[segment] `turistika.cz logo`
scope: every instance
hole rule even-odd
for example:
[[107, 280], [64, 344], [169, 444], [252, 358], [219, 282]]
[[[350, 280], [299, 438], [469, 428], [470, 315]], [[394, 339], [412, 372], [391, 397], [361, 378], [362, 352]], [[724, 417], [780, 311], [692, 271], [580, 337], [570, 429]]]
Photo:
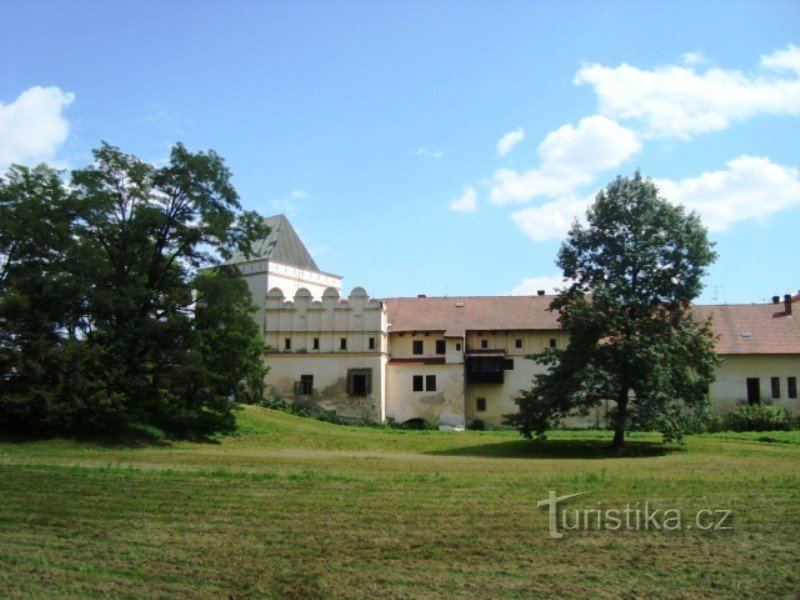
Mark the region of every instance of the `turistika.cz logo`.
[[651, 509], [649, 502], [627, 503], [624, 508], [602, 508], [600, 501], [595, 508], [572, 509], [560, 508], [559, 504], [588, 493], [582, 492], [562, 496], [558, 496], [556, 491], [550, 491], [548, 498], [537, 502], [539, 508], [547, 507], [549, 534], [551, 538], [559, 539], [565, 537], [563, 531], [676, 531], [681, 529], [707, 531], [732, 530], [733, 512], [728, 509], [702, 509], [693, 514], [693, 518], [685, 518], [680, 509]]

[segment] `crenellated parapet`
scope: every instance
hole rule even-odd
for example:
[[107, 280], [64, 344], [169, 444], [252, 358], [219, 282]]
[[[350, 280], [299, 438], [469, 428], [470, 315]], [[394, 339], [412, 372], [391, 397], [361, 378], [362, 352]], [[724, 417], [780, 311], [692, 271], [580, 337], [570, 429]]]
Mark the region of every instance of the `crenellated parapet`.
[[388, 323], [385, 305], [382, 301], [371, 299], [363, 287], [355, 287], [348, 297], [341, 297], [337, 289], [331, 287], [325, 289], [320, 300], [315, 299], [309, 289], [301, 288], [296, 291], [292, 299], [287, 299], [281, 288], [273, 288], [266, 294], [265, 309], [265, 340], [275, 352], [386, 352]]

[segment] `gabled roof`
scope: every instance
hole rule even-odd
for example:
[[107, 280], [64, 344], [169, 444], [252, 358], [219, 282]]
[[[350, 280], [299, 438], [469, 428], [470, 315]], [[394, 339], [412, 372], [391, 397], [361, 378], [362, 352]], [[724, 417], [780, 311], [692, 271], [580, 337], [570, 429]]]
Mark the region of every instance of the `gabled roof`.
[[467, 330], [560, 330], [556, 312], [547, 310], [554, 296], [469, 296], [467, 297], [425, 297], [391, 298], [385, 300], [391, 332], [418, 331], [444, 331], [451, 335], [462, 335]]
[[[464, 335], [465, 331], [560, 330], [557, 312], [547, 310], [554, 296], [495, 296], [491, 297], [414, 297], [385, 299], [391, 332], [432, 331], [443, 332], [447, 335]], [[719, 355], [752, 354], [800, 354], [800, 304], [795, 305], [794, 316], [787, 316], [782, 304], [697, 305], [692, 309], [698, 319], [712, 318], [712, 330], [716, 337], [715, 350]]]
[[284, 214], [272, 216], [264, 219], [265, 224], [270, 227], [270, 233], [264, 238], [256, 242], [253, 246], [254, 254], [248, 259], [237, 252], [231, 262], [243, 262], [247, 260], [262, 259], [266, 258], [273, 261], [310, 270], [319, 271], [318, 267], [305, 246]]
[[718, 337], [715, 346], [716, 353], [722, 355], [745, 354], [800, 354], [800, 314], [797, 314], [800, 306], [794, 305], [794, 316], [786, 316], [784, 303], [774, 304], [696, 305], [694, 310], [698, 318], [712, 317], [712, 330]]

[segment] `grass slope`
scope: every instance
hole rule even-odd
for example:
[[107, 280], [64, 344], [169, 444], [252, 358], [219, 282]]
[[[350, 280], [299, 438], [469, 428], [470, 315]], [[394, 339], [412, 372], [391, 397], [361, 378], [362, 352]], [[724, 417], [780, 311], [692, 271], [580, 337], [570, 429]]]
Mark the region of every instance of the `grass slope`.
[[[656, 434], [634, 434], [623, 456], [609, 455], [607, 432], [556, 432], [546, 444], [527, 443], [512, 432], [448, 432], [404, 431], [338, 426], [248, 406], [239, 413], [240, 434], [213, 442], [142, 446], [79, 443], [63, 440], [0, 443], [0, 590], [7, 597], [345, 597], [581, 597], [608, 598], [793, 597], [800, 588], [800, 476], [800, 435], [796, 432], [692, 436], [684, 446], [662, 446]], [[588, 492], [575, 506], [581, 508], [620, 508], [638, 501], [691, 514], [703, 508], [734, 510], [732, 532], [576, 531], [557, 541], [547, 537], [547, 512], [535, 506], [552, 489], [561, 494]]]

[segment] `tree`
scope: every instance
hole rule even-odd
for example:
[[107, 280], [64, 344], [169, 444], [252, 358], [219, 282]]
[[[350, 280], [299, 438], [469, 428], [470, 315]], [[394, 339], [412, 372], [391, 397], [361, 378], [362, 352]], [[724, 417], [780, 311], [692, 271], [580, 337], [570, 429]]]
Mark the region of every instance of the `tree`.
[[53, 169], [14, 167], [0, 184], [0, 216], [5, 224], [0, 235], [0, 353], [0, 427], [64, 433], [121, 429], [133, 421], [155, 425], [180, 434], [204, 434], [232, 428], [231, 399], [250, 393], [240, 382], [252, 382], [264, 372], [259, 360], [263, 342], [250, 316], [253, 307], [248, 291], [235, 269], [223, 265], [236, 249], [247, 255], [253, 241], [267, 233], [259, 215], [242, 210], [223, 160], [213, 152], [191, 153], [178, 143], [172, 150], [169, 163], [160, 169], [105, 143], [94, 152], [94, 164], [72, 172], [69, 187]]
[[702, 407], [708, 403], [708, 389], [718, 363], [709, 324], [693, 318], [691, 303], [701, 292], [703, 275], [716, 257], [698, 216], [659, 197], [657, 187], [637, 171], [632, 179], [619, 177], [599, 193], [587, 213], [587, 224], [574, 223], [559, 251], [557, 262], [569, 284], [552, 302], [550, 309], [558, 311], [560, 324], [571, 333], [567, 348], [548, 350], [530, 357], [548, 369], [535, 377], [532, 388], [515, 400], [520, 411], [507, 419], [526, 437], [544, 437], [544, 432], [572, 413], [586, 415], [591, 408], [608, 404], [614, 433], [613, 446], [622, 447], [626, 429], [633, 426], [659, 429], [667, 440], [681, 438], [681, 414], [685, 406]]

